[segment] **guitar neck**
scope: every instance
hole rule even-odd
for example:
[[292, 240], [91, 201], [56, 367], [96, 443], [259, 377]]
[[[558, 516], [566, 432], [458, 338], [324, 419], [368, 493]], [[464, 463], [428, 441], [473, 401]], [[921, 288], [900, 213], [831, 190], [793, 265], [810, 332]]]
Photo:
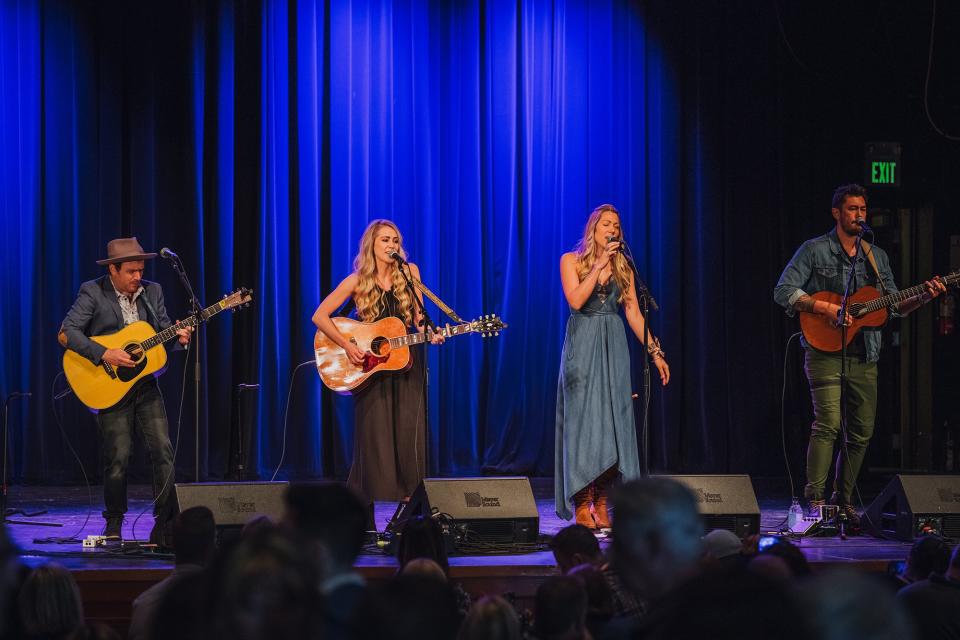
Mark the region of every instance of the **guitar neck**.
[[870, 313], [899, 303], [912, 297], [922, 294], [926, 289], [924, 284], [920, 284], [894, 293], [882, 296], [864, 304], [865, 313]]
[[[397, 348], [419, 344], [426, 342], [429, 338], [427, 332], [418, 332], [416, 333], [408, 334], [398, 337], [389, 339], [390, 348]], [[438, 332], [448, 337], [469, 333], [472, 331], [470, 322], [442, 329]]]
[[[195, 315], [177, 322], [163, 330], [157, 333], [152, 337], [142, 342], [141, 345], [144, 350], [148, 350], [156, 346], [164, 343], [176, 337], [178, 329], [197, 326], [198, 322], [197, 316]], [[226, 308], [226, 301], [222, 300], [202, 310], [200, 314], [202, 321], [206, 321], [213, 316], [222, 311]]]

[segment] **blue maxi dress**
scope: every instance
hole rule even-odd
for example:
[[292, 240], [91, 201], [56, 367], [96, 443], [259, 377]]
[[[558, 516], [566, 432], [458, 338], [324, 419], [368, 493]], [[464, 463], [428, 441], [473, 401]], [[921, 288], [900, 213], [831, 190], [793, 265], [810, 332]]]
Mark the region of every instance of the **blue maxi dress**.
[[572, 496], [615, 465], [625, 481], [640, 476], [639, 459], [632, 395], [630, 359], [624, 323], [619, 314], [618, 289], [615, 281], [610, 279], [606, 296], [595, 290], [580, 310], [572, 310], [567, 325], [562, 355], [557, 394], [555, 452], [555, 508], [558, 516], [568, 520], [572, 518]]

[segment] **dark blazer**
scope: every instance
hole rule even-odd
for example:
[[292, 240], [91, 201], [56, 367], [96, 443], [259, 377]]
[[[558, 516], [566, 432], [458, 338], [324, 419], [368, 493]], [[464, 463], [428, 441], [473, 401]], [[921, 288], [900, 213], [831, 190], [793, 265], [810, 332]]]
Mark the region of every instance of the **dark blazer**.
[[[83, 283], [80, 288], [77, 297], [62, 324], [62, 330], [67, 340], [66, 347], [89, 359], [95, 364], [99, 365], [106, 348], [88, 338], [94, 336], [116, 333], [124, 327], [123, 316], [116, 292], [109, 277], [105, 275], [99, 278]], [[140, 320], [146, 321], [158, 332], [173, 324], [166, 313], [162, 290], [159, 284], [149, 281], [141, 280], [145, 292], [136, 300]]]

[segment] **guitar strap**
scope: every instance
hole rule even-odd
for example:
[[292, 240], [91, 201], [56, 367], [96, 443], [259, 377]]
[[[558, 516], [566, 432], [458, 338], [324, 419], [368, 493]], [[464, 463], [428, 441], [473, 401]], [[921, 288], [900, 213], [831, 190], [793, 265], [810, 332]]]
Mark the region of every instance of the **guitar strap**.
[[885, 287], [881, 276], [872, 250], [872, 246], [869, 242], [861, 241], [865, 253], [876, 275], [882, 294], [886, 294]]
[[427, 287], [408, 270], [408, 274], [411, 280], [424, 294], [428, 298], [432, 301], [447, 315], [457, 323], [465, 323], [465, 321], [451, 308], [441, 300]]

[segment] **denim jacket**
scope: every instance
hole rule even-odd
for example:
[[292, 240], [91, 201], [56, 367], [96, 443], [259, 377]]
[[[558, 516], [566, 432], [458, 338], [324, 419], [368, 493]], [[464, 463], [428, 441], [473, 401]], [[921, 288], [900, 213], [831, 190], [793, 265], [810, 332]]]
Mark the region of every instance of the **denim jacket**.
[[[795, 316], [794, 303], [803, 295], [826, 291], [843, 294], [849, 274], [850, 260], [840, 243], [837, 233], [834, 229], [823, 235], [809, 240], [803, 243], [785, 268], [774, 290], [774, 300], [786, 309], [787, 316]], [[885, 294], [896, 292], [897, 288], [892, 275], [887, 254], [879, 247], [871, 246], [883, 283], [882, 288], [877, 282], [877, 276], [866, 257], [857, 260], [854, 279], [851, 287], [851, 294], [864, 286], [873, 286]], [[862, 328], [867, 362], [877, 362], [882, 342], [879, 329]], [[811, 348], [802, 337], [801, 341], [805, 348]], [[900, 315], [891, 307], [891, 315]]]

